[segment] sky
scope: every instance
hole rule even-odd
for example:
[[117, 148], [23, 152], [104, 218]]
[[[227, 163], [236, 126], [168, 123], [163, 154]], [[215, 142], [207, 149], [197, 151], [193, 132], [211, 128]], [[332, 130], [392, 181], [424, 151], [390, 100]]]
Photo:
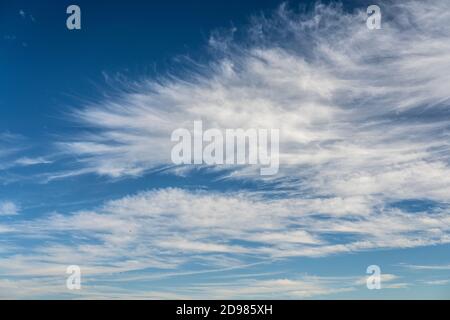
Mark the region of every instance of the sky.
[[[252, 1], [64, 1], [0, 1], [0, 299], [450, 299], [450, 291], [450, 23], [450, 4], [447, 0], [415, 1]], [[195, 120], [202, 120], [205, 127], [222, 129], [277, 128], [280, 132], [280, 165], [277, 175], [261, 176], [257, 165], [174, 165], [171, 159], [171, 133], [178, 128], [191, 128]], [[68, 30], [66, 8], [73, 3], [81, 8], [81, 30]], [[381, 29], [371, 30], [366, 26], [367, 7], [373, 3], [381, 8]], [[68, 265], [81, 268], [81, 290], [71, 290], [66, 287]], [[374, 265], [381, 269], [381, 289], [369, 290], [366, 284], [368, 267]]]

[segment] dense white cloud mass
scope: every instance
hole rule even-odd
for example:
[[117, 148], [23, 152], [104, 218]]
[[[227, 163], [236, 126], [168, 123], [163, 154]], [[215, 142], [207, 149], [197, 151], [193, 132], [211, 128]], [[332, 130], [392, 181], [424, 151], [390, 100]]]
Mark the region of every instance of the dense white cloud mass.
[[9, 201], [0, 201], [0, 215], [16, 215], [20, 211], [18, 206], [13, 202]]
[[[223, 268], [293, 257], [315, 257], [383, 248], [405, 248], [450, 243], [450, 155], [449, 148], [450, 110], [450, 2], [445, 0], [384, 3], [382, 30], [367, 30], [365, 8], [350, 15], [337, 6], [317, 5], [314, 11], [306, 16], [293, 13], [283, 6], [271, 17], [255, 18], [250, 28], [243, 34], [244, 42], [216, 35], [209, 41], [216, 54], [210, 64], [195, 67], [188, 73], [158, 81], [149, 80], [125, 89], [126, 93], [74, 111], [76, 119], [89, 128], [89, 132], [59, 144], [63, 151], [78, 158], [77, 169], [52, 175], [50, 179], [86, 173], [117, 177], [139, 176], [159, 167], [170, 167], [171, 132], [178, 127], [191, 128], [194, 120], [202, 120], [208, 128], [280, 128], [280, 173], [263, 181], [273, 183], [270, 191], [200, 192], [173, 188], [145, 191], [106, 203], [100, 208], [69, 213], [56, 213], [37, 219], [0, 226], [0, 235], [8, 235], [7, 245], [0, 249], [7, 257], [0, 261], [0, 274], [31, 278], [25, 286], [33, 288], [34, 277], [51, 277], [65, 273], [66, 265], [83, 263], [83, 272], [89, 277], [154, 268], [181, 270], [188, 263], [207, 261], [210, 267]], [[208, 284], [208, 296], [223, 297], [258, 296], [275, 290], [281, 297], [304, 297], [353, 288], [307, 279], [277, 279], [248, 282], [228, 286]], [[256, 167], [227, 167], [221, 172], [228, 179], [262, 179]], [[197, 291], [155, 292], [140, 297], [202, 296], [206, 288]], [[26, 238], [38, 239], [46, 242], [23, 251], [14, 241]], [[19, 285], [4, 280], [0, 285], [25, 296], [31, 295], [28, 289], [22, 292]], [[125, 296], [126, 292], [97, 289], [95, 296]], [[411, 200], [427, 202], [412, 213], [404, 202]], [[186, 172], [186, 168], [176, 167], [170, 173]], [[29, 159], [21, 159], [22, 164], [35, 163]], [[48, 292], [57, 289], [48, 283]], [[221, 166], [210, 169], [221, 171]]]
[[[67, 236], [81, 236], [93, 244], [81, 245], [77, 249], [85, 262], [91, 261], [95, 265], [103, 256], [108, 265], [118, 256], [138, 261], [143, 259], [156, 265], [167, 263], [175, 265], [198, 253], [227, 253], [244, 256], [253, 255], [257, 258], [274, 258], [292, 256], [317, 256], [372, 248], [407, 247], [435, 244], [450, 241], [450, 218], [447, 210], [407, 213], [397, 209], [370, 208], [370, 203], [358, 198], [345, 200], [338, 198], [320, 200], [290, 199], [269, 200], [248, 193], [228, 194], [197, 192], [192, 193], [178, 189], [164, 189], [162, 190], [145, 192], [106, 203], [103, 207], [96, 211], [85, 211], [67, 215], [55, 214], [45, 219], [17, 225], [16, 231], [26, 235], [40, 237], [62, 232]], [[46, 252], [55, 252], [55, 259], [66, 250], [70, 253], [72, 246], [57, 245], [54, 249], [46, 247]], [[329, 234], [353, 236], [339, 244], [326, 240]], [[17, 267], [10, 272], [19, 272]]]
[[[215, 59], [207, 66], [198, 67], [198, 71], [156, 82], [148, 81], [132, 88], [131, 92], [76, 111], [77, 119], [92, 128], [91, 134], [61, 145], [65, 150], [78, 156], [84, 167], [79, 173], [92, 172], [113, 177], [140, 175], [153, 168], [170, 164], [170, 133], [178, 127], [191, 128], [194, 120], [202, 119], [208, 128], [279, 128], [281, 132], [281, 173], [274, 178], [298, 192], [306, 191], [321, 196], [381, 195], [394, 198], [427, 198], [446, 202], [450, 199], [449, 128], [450, 36], [450, 4], [446, 1], [419, 2], [407, 1], [400, 4], [386, 4], [383, 8], [383, 30], [366, 29], [364, 11], [353, 14], [344, 13], [339, 6], [318, 5], [313, 13], [307, 16], [296, 15], [282, 6], [273, 17], [255, 19], [246, 39], [246, 45], [216, 36], [210, 40], [213, 47], [220, 45], [220, 58]], [[232, 177], [258, 179], [255, 168], [239, 168], [228, 174]]]
[[[123, 281], [133, 281], [133, 277], [123, 276], [126, 272], [147, 270], [148, 268], [182, 270], [187, 263], [206, 263], [211, 268], [235, 268], [249, 263], [263, 263], [284, 258], [301, 256], [314, 257], [379, 248], [405, 248], [450, 242], [450, 217], [446, 211], [405, 213], [397, 209], [370, 211], [363, 199], [329, 199], [321, 200], [289, 199], [267, 200], [258, 195], [242, 193], [229, 195], [200, 192], [188, 192], [176, 188], [145, 192], [109, 202], [97, 210], [78, 212], [68, 215], [55, 214], [38, 220], [19, 222], [2, 231], [8, 237], [11, 248], [5, 247], [6, 258], [0, 260], [0, 273], [9, 277], [42, 278], [63, 276], [66, 266], [80, 263], [85, 277], [109, 279], [111, 273]], [[23, 252], [15, 246], [15, 239], [28, 239], [45, 241], [46, 245], [28, 248]], [[301, 289], [292, 285], [306, 296], [326, 293], [326, 287], [307, 295], [309, 285]], [[218, 297], [238, 294], [223, 288], [225, 292], [216, 293]], [[334, 288], [331, 292], [348, 287], [348, 282], [342, 281], [343, 287]], [[259, 285], [252, 293], [257, 296]], [[291, 293], [290, 297], [301, 297]]]

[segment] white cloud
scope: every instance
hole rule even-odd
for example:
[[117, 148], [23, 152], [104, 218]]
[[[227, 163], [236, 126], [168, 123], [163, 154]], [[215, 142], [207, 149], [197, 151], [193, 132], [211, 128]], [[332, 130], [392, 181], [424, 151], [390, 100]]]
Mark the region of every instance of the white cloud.
[[13, 202], [9, 201], [0, 201], [0, 216], [12, 215], [16, 215], [18, 214], [20, 210], [18, 206]]
[[[283, 5], [273, 17], [255, 19], [244, 44], [226, 38], [227, 44], [220, 56], [195, 71], [155, 82], [151, 80], [126, 85], [127, 92], [74, 111], [75, 118], [89, 128], [91, 132], [59, 145], [65, 152], [77, 155], [81, 167], [73, 174], [92, 173], [116, 177], [141, 175], [158, 167], [170, 165], [170, 132], [179, 127], [191, 128], [193, 121], [201, 118], [207, 127], [230, 128], [281, 128], [281, 170], [275, 181], [293, 192], [317, 197], [330, 196], [335, 197], [366, 196], [395, 199], [424, 198], [448, 202], [450, 198], [449, 139], [449, 97], [447, 84], [450, 80], [450, 26], [450, 4], [446, 1], [434, 0], [433, 4], [414, 1], [383, 6], [384, 18], [382, 30], [372, 31], [365, 27], [363, 11], [353, 14], [345, 13], [337, 6], [318, 5], [313, 14], [305, 16], [291, 13]], [[229, 178], [246, 179], [260, 179], [257, 168], [224, 167]], [[220, 40], [216, 35], [214, 43]]]
[[[62, 274], [51, 277], [34, 277], [23, 279], [7, 280], [9, 279], [0, 280], [0, 299], [23, 298], [32, 299], [46, 297], [65, 297], [75, 299], [304, 299], [322, 297], [344, 292], [351, 292], [362, 288], [357, 276], [326, 277], [306, 275], [294, 275], [288, 278], [284, 277], [274, 277], [270, 274], [262, 275], [265, 279], [259, 279], [250, 274], [236, 274], [223, 281], [218, 280], [213, 282], [205, 281], [183, 284], [171, 284], [161, 287], [155, 283], [151, 289], [131, 289], [120, 286], [122, 274], [113, 279], [108, 276], [98, 278], [84, 277], [81, 291], [68, 291], [64, 286]], [[384, 281], [383, 289], [402, 289], [407, 284], [391, 282], [398, 277], [390, 275]], [[127, 283], [142, 283], [143, 279], [138, 277], [134, 279], [126, 277], [122, 279]], [[96, 284], [99, 279], [103, 285]]]
[[236, 283], [205, 284], [192, 288], [204, 297], [206, 292], [216, 299], [303, 299], [342, 292], [346, 292], [355, 290], [350, 283], [345, 283], [345, 281], [325, 281], [319, 277], [306, 277], [298, 279], [288, 279], [252, 280], [247, 280]]
[[405, 267], [416, 270], [450, 270], [450, 264], [444, 265], [446, 264], [441, 264], [443, 265], [402, 265]]
[[42, 164], [50, 164], [53, 162], [43, 157], [29, 158], [31, 157], [23, 157], [18, 159], [13, 162], [17, 165], [22, 166], [30, 166]]
[[[257, 20], [251, 31], [253, 44], [241, 47], [239, 43], [228, 43], [222, 57], [195, 73], [157, 82], [147, 81], [129, 88], [134, 93], [123, 93], [116, 99], [108, 99], [75, 111], [76, 119], [90, 128], [91, 132], [59, 145], [67, 152], [79, 156], [82, 168], [61, 176], [91, 172], [114, 177], [141, 175], [157, 167], [170, 165], [170, 132], [179, 127], [187, 127], [200, 118], [211, 127], [230, 128], [242, 127], [281, 128], [281, 170], [269, 195], [278, 192], [285, 198], [272, 200], [249, 193], [205, 195], [173, 189], [141, 194], [109, 203], [99, 212], [82, 212], [70, 217], [55, 216], [50, 225], [67, 230], [90, 230], [105, 245], [84, 247], [101, 254], [112, 249], [105, 244], [115, 244], [122, 255], [122, 246], [148, 243], [153, 260], [180, 263], [199, 253], [244, 255], [252, 253], [260, 257], [277, 258], [299, 256], [319, 256], [382, 248], [408, 248], [450, 242], [448, 205], [450, 194], [448, 91], [446, 86], [450, 72], [450, 28], [447, 22], [450, 15], [448, 2], [434, 1], [435, 6], [416, 1], [387, 7], [383, 10], [397, 13], [393, 20], [384, 21], [382, 30], [373, 32], [365, 27], [362, 13], [347, 14], [334, 7], [318, 6], [312, 17], [296, 16], [282, 7], [274, 18]], [[414, 213], [390, 207], [391, 203], [409, 199], [432, 200], [439, 204], [436, 208], [426, 208]], [[228, 178], [258, 179], [257, 170], [238, 167]], [[345, 240], [334, 242], [327, 239], [326, 234], [342, 235]], [[431, 14], [435, 18], [424, 21], [423, 17]]]
[[[18, 174], [17, 172], [11, 174], [11, 171], [22, 168], [47, 164], [52, 164], [57, 156], [54, 154], [43, 157], [43, 156], [36, 155], [35, 145], [26, 137], [21, 135], [8, 132], [0, 132], [0, 182], [5, 184], [13, 182], [30, 180], [37, 181], [42, 181], [43, 179], [38, 174], [30, 174], [29, 172], [25, 175]], [[42, 146], [38, 152], [42, 153]], [[44, 181], [47, 173], [44, 173]]]
[[440, 280], [435, 280], [425, 281], [426, 284], [433, 285], [433, 286], [438, 285], [445, 285], [450, 284], [450, 280], [448, 279], [442, 279]]
[[69, 214], [52, 214], [47, 217], [9, 224], [8, 234], [11, 244], [26, 238], [33, 238], [35, 242], [45, 241], [45, 246], [36, 245], [33, 249], [25, 248], [28, 255], [12, 255], [0, 262], [0, 269], [6, 273], [20, 275], [38, 273], [51, 275], [63, 265], [83, 264], [86, 273], [121, 272], [151, 268], [178, 268], [185, 263], [224, 256], [232, 257], [236, 264], [243, 264], [248, 258], [256, 262], [266, 259], [279, 259], [293, 257], [316, 257], [382, 248], [407, 248], [446, 243], [450, 243], [450, 219], [447, 211], [407, 213], [397, 209], [373, 209], [374, 212], [360, 213], [350, 206], [345, 216], [340, 207], [317, 205], [315, 198], [309, 202], [303, 199], [267, 199], [258, 194], [243, 192], [230, 194], [222, 193], [191, 192], [179, 189], [163, 189], [145, 192], [108, 202], [98, 210], [76, 212]]
[[221, 299], [258, 298], [262, 297], [276, 299], [302, 299], [340, 292], [347, 292], [356, 289], [351, 284], [337, 279], [330, 281], [325, 281], [318, 278], [283, 279], [257, 280], [249, 279], [223, 283], [199, 283], [188, 286], [167, 286], [161, 289], [145, 290], [138, 289], [134, 290], [127, 289], [116, 286], [112, 283], [101, 285], [92, 284], [90, 280], [85, 281], [81, 291], [68, 291], [64, 286], [64, 281], [57, 277], [10, 280], [0, 280], [0, 298], [5, 299], [21, 298], [26, 299], [32, 299], [46, 297], [65, 297], [75, 299]]

